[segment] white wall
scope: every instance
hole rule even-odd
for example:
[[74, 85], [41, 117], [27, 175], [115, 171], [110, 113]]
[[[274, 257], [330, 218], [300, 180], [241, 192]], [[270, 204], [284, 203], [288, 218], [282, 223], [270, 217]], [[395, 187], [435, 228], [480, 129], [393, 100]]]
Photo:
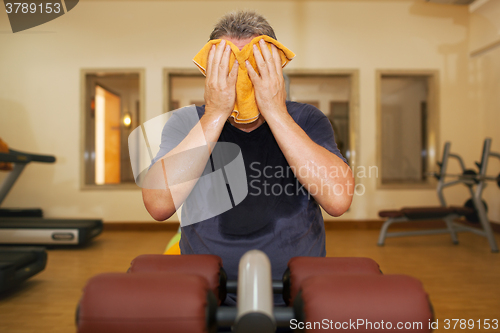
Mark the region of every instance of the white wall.
[[[358, 164], [368, 166], [376, 164], [375, 69], [436, 69], [440, 71], [440, 142], [451, 140], [456, 150], [468, 161], [476, 160], [485, 133], [495, 127], [486, 119], [496, 116], [494, 109], [474, 109], [468, 81], [471, 75], [468, 54], [469, 13], [466, 7], [427, 3], [423, 0], [409, 1], [360, 1], [347, 0], [343, 1], [116, 1], [82, 1], [69, 13], [55, 20], [24, 32], [12, 34], [5, 11], [0, 11], [0, 78], [0, 136], [13, 147], [22, 150], [54, 154], [59, 159], [55, 165], [30, 165], [5, 201], [4, 206], [41, 206], [48, 216], [102, 217], [105, 221], [152, 221], [143, 207], [140, 190], [117, 191], [79, 190], [80, 160], [80, 68], [144, 68], [146, 72], [146, 120], [163, 113], [163, 68], [194, 68], [191, 59], [205, 43], [216, 19], [229, 10], [251, 8], [266, 16], [275, 29], [279, 40], [297, 54], [289, 69], [329, 69], [358, 68], [360, 72], [360, 120]], [[345, 219], [376, 219], [378, 210], [411, 205], [438, 204], [433, 190], [376, 190], [376, 178], [359, 180], [366, 186], [366, 194], [356, 198]], [[460, 192], [449, 197], [459, 204], [466, 200]]]
[[[470, 76], [471, 90], [470, 94], [475, 106], [471, 113], [480, 118], [483, 136], [492, 138], [492, 150], [500, 154], [500, 0], [490, 0], [482, 1], [483, 5], [471, 13], [470, 28], [471, 34], [469, 51], [473, 55], [470, 59]], [[486, 189], [483, 196], [489, 207], [489, 218], [494, 221], [500, 221], [500, 190], [495, 183], [490, 183]], [[500, 160], [491, 158], [488, 165], [489, 174], [493, 176], [500, 176]], [[484, 51], [474, 56], [479, 49]], [[478, 155], [475, 160], [480, 160]], [[487, 47], [496, 45], [496, 47]]]

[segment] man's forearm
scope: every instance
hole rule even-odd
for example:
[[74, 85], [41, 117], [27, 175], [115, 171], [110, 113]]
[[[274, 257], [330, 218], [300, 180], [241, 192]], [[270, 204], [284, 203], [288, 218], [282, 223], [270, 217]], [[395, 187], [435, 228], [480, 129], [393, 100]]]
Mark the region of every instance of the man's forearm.
[[222, 116], [215, 116], [208, 112], [201, 118], [199, 122], [188, 134], [181, 143], [160, 159], [151, 167], [146, 176], [143, 186], [143, 200], [146, 208], [153, 218], [159, 221], [167, 219], [174, 214], [176, 210], [184, 201], [191, 192], [197, 180], [201, 175], [205, 167], [213, 148], [219, 137], [225, 122]]
[[298, 180], [311, 194], [315, 199], [330, 215], [339, 216], [343, 214], [350, 206], [354, 189], [354, 181], [352, 172], [347, 164], [340, 158], [314, 142], [310, 138], [292, 118], [288, 113], [285, 107], [267, 113], [266, 121], [267, 121], [279, 146]]

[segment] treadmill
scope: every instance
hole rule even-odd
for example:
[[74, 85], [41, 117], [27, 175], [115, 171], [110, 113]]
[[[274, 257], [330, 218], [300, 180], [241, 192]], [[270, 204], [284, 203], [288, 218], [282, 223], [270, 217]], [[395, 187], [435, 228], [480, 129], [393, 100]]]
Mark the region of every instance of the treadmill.
[[[0, 209], [0, 245], [36, 245], [53, 247], [61, 245], [68, 246], [81, 246], [86, 244], [102, 232], [103, 224], [101, 219], [44, 219], [42, 209]], [[55, 157], [50, 155], [40, 155], [27, 153], [9, 149], [9, 152], [4, 153], [0, 153], [0, 162], [13, 163], [14, 167], [9, 173], [0, 186], [0, 206], [3, 201], [24, 169], [30, 162], [51, 163], [55, 163]]]
[[5, 292], [14, 288], [27, 279], [40, 272], [46, 267], [47, 259], [47, 253], [43, 247], [0, 247], [0, 297]]

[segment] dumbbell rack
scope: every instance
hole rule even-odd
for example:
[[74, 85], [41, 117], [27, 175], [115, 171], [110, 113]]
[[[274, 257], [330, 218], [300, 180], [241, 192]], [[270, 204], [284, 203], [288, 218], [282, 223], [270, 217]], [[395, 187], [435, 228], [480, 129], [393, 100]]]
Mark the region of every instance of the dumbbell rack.
[[[487, 238], [492, 252], [499, 252], [498, 248], [491, 225], [488, 219], [487, 214], [482, 198], [482, 194], [486, 185], [487, 175], [486, 176], [489, 157], [495, 157], [500, 159], [500, 154], [491, 151], [491, 138], [486, 138], [484, 142], [480, 163], [476, 163], [479, 169], [479, 173], [475, 176], [470, 176], [461, 157], [450, 152], [451, 142], [446, 142], [444, 147], [442, 160], [440, 164], [440, 173], [434, 174], [438, 180], [437, 193], [441, 206], [439, 207], [426, 207], [406, 208], [396, 211], [383, 211], [379, 212], [379, 217], [388, 217], [381, 229], [379, 236], [378, 245], [383, 246], [387, 237], [395, 237], [438, 234], [449, 233], [454, 244], [458, 244], [457, 232], [471, 232]], [[474, 208], [447, 206], [443, 191], [446, 188], [461, 184], [466, 185], [470, 192]], [[422, 221], [425, 220], [443, 220], [446, 224], [446, 228], [442, 229], [435, 229], [398, 232], [387, 232], [389, 226], [395, 223]], [[456, 179], [449, 181], [445, 179], [450, 177], [446, 173], [448, 166], [449, 158], [455, 158], [459, 163], [463, 173]], [[459, 218], [471, 214], [477, 214], [481, 228], [476, 228], [454, 222]]]

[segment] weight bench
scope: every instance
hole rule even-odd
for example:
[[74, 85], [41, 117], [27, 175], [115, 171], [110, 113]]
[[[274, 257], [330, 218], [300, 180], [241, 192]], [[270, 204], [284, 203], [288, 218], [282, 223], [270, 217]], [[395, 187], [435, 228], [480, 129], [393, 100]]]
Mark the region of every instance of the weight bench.
[[[481, 162], [476, 164], [479, 169], [479, 175], [473, 170], [466, 169], [461, 157], [450, 152], [450, 142], [445, 143], [443, 153], [442, 162], [438, 164], [441, 172], [432, 174], [438, 179], [437, 192], [441, 206], [433, 207], [413, 207], [403, 208], [399, 210], [385, 210], [379, 212], [379, 216], [387, 219], [382, 226], [379, 236], [378, 245], [383, 246], [387, 237], [396, 237], [437, 234], [450, 233], [453, 244], [458, 244], [457, 232], [471, 232], [487, 238], [492, 252], [498, 252], [497, 244], [489, 221], [487, 217], [487, 208], [486, 204], [482, 199], [482, 193], [485, 186], [487, 163], [490, 156], [499, 157], [500, 155], [490, 151], [491, 143], [491, 139], [489, 138], [484, 140]], [[451, 206], [447, 206], [446, 202], [444, 198], [443, 190], [447, 187], [452, 186], [462, 184], [467, 186], [472, 197], [463, 207]], [[398, 232], [388, 232], [388, 227], [395, 223], [405, 223], [428, 220], [427, 221], [443, 220], [446, 224], [446, 229], [433, 229]], [[459, 179], [445, 182], [445, 178], [452, 176], [446, 174], [448, 163], [450, 157], [457, 159], [463, 172], [459, 175], [453, 175]], [[466, 220], [480, 223], [481, 228], [476, 228], [454, 222], [463, 216]]]
[[[430, 332], [429, 324], [434, 318], [431, 305], [420, 281], [404, 275], [383, 275], [374, 261], [367, 258], [333, 258], [297, 257], [290, 260], [281, 288], [273, 288], [270, 262], [266, 255], [257, 249], [246, 253], [240, 260], [237, 288], [238, 298], [236, 307], [220, 306], [226, 289], [224, 275], [221, 258], [213, 255], [183, 255], [179, 256], [157, 255], [140, 256], [133, 261], [128, 273], [111, 273], [101, 274], [88, 281], [77, 309], [77, 322], [78, 333], [154, 333], [159, 332], [180, 333], [217, 332], [221, 329], [238, 333], [272, 333], [279, 327], [292, 329], [296, 332], [319, 332], [327, 326], [331, 329], [343, 329], [355, 327], [358, 332], [393, 332], [398, 323], [421, 323], [419, 327], [406, 328], [400, 331]], [[273, 293], [282, 292], [289, 307], [273, 307]]]

